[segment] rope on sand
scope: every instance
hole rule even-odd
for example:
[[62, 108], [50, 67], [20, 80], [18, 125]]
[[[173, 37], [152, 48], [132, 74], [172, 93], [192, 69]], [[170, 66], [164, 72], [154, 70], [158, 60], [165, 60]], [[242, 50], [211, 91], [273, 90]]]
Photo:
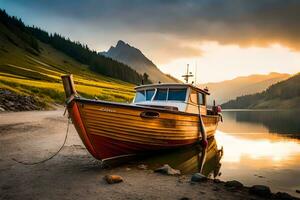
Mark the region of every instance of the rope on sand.
[[63, 144], [61, 146], [58, 150], [59, 151], [57, 151], [49, 157], [43, 160], [35, 162], [32, 162], [20, 161], [14, 158], [11, 159], [18, 163], [25, 165], [35, 165], [43, 163], [50, 160], [56, 156], [57, 155], [58, 155], [61, 150], [62, 150], [66, 143], [68, 135], [69, 130], [69, 126], [71, 122], [71, 119], [69, 118], [68, 117], [67, 128]]

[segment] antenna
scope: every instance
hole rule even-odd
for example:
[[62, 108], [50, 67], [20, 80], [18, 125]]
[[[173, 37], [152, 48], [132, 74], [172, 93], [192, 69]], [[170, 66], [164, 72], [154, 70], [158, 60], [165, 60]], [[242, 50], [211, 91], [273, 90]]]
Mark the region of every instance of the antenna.
[[196, 83], [197, 79], [197, 60], [195, 60], [195, 84], [197, 84], [197, 81]]
[[189, 71], [189, 64], [187, 64], [187, 71], [185, 75], [183, 75], [181, 76], [185, 78], [183, 79], [187, 82], [185, 83], [188, 83], [189, 77], [193, 77], [192, 73], [190, 72]]

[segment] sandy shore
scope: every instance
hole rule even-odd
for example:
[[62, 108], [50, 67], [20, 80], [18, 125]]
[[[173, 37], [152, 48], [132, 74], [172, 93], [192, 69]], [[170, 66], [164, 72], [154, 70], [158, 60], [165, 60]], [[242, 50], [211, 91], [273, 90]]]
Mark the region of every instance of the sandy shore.
[[[144, 170], [138, 169], [137, 164], [126, 164], [118, 167], [110, 168], [102, 168], [100, 162], [92, 158], [84, 147], [72, 124], [70, 130], [66, 145], [62, 150], [59, 155], [47, 162], [38, 165], [30, 166], [20, 164], [12, 160], [13, 158], [19, 160], [33, 162], [46, 158], [58, 149], [62, 143], [64, 138], [67, 126], [67, 118], [62, 116], [63, 110], [55, 111], [24, 112], [16, 113], [0, 113], [0, 199], [116, 199], [223, 199], [262, 199], [264, 198], [249, 194], [249, 188], [236, 189], [225, 187], [223, 183], [215, 183], [211, 180], [201, 183], [191, 183], [190, 179], [191, 175], [173, 176], [169, 176], [155, 173], [151, 170]], [[124, 182], [116, 184], [107, 184], [103, 178], [106, 174], [116, 174], [123, 177]]]

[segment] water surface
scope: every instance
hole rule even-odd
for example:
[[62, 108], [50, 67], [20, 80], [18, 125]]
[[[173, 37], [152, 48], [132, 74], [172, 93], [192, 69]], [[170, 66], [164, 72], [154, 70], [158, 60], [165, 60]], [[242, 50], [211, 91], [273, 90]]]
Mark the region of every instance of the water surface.
[[193, 173], [202, 170], [202, 173], [210, 177], [215, 177], [224, 180], [238, 180], [248, 186], [256, 184], [262, 184], [270, 186], [273, 192], [284, 191], [300, 198], [300, 194], [296, 193], [296, 189], [300, 191], [300, 111], [272, 111], [232, 110], [223, 112], [223, 116], [224, 122], [220, 124], [216, 133], [215, 138], [209, 141], [209, 147], [205, 154], [197, 145], [191, 148], [179, 150], [172, 152], [149, 158], [146, 162], [153, 168], [163, 163], [167, 163], [187, 174]]
[[222, 174], [220, 178], [228, 180], [233, 178], [242, 181], [245, 185], [260, 184], [264, 184], [270, 186], [273, 191], [285, 191], [291, 194], [299, 197], [300, 194], [295, 193], [296, 189], [300, 190], [300, 111], [241, 111], [228, 111], [223, 112], [224, 119], [224, 123], [220, 124], [216, 137], [218, 146], [223, 146], [224, 150], [224, 154], [221, 160], [222, 165], [221, 170]]

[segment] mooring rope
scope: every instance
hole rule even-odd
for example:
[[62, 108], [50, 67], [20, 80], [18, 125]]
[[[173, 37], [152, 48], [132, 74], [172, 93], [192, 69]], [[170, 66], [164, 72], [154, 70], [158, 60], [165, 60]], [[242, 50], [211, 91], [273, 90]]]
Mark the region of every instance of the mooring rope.
[[57, 151], [49, 157], [43, 160], [35, 162], [32, 162], [20, 161], [14, 158], [11, 159], [18, 163], [25, 165], [35, 165], [43, 163], [50, 160], [56, 156], [57, 155], [58, 155], [61, 150], [62, 150], [66, 143], [68, 135], [69, 130], [69, 126], [71, 122], [71, 120], [68, 116], [67, 128], [63, 144], [61, 146], [58, 150], [59, 151]]

